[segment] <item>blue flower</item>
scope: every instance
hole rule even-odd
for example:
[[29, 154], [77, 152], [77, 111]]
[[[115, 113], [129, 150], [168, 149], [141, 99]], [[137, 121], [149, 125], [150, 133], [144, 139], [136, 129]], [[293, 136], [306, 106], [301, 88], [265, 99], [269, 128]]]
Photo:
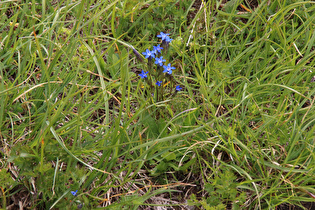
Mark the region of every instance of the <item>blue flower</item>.
[[153, 51], [148, 50], [150, 49], [146, 49], [146, 52], [142, 52], [143, 55], [145, 55], [145, 58], [150, 58], [148, 59], [153, 58], [155, 57], [155, 52]]
[[71, 193], [73, 196], [77, 196], [77, 194], [78, 190], [74, 191], [71, 191]]
[[171, 66], [170, 62], [166, 67], [165, 65], [163, 66], [164, 70], [163, 73], [165, 73], [172, 74], [172, 70], [176, 68], [175, 67], [171, 67]]
[[169, 43], [174, 39], [171, 39], [171, 38], [167, 36], [165, 40], [168, 44]]
[[147, 78], [148, 71], [146, 72], [145, 72], [142, 70], [141, 74], [138, 75], [143, 79]]
[[163, 66], [163, 62], [167, 61], [164, 59], [163, 60], [163, 56], [159, 57], [161, 58], [157, 58], [156, 56], [155, 60], [155, 64], [160, 65], [158, 66]]
[[157, 35], [157, 37], [162, 39], [162, 41], [166, 40], [169, 34], [161, 32], [160, 31], [160, 35]]
[[153, 46], [153, 49], [155, 50], [153, 50], [157, 56], [158, 53], [161, 53], [161, 50], [164, 48], [159, 46], [161, 45], [156, 45], [158, 46]]
[[177, 87], [176, 85], [176, 91], [180, 91], [182, 89], [179, 84]]
[[158, 86], [160, 86], [162, 83], [162, 81], [157, 81], [156, 84]]

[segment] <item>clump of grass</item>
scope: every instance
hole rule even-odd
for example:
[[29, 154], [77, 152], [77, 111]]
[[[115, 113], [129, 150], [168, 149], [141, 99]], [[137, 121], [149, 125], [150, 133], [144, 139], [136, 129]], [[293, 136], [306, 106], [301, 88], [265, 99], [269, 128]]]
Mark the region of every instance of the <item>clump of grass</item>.
[[[272, 209], [284, 204], [300, 206], [307, 202], [314, 202], [314, 87], [314, 3], [307, 1], [262, 1], [255, 4], [240, 0], [226, 2], [181, 1], [149, 2], [128, 0], [120, 1], [116, 0], [109, 3], [104, 1], [66, 2], [62, 1], [52, 2], [43, 1], [39, 4], [6, 1], [1, 3], [0, 44], [0, 106], [1, 172], [1, 208], [80, 208], [89, 209], [98, 207], [111, 208], [143, 208], [150, 206], [184, 207], [192, 205], [207, 209], [233, 208], [254, 209]], [[151, 46], [157, 46], [156, 35], [162, 31], [172, 33], [172, 45], [168, 50], [168, 58], [176, 69], [176, 80], [183, 88], [181, 93], [168, 98], [157, 97], [154, 103], [148, 103], [151, 98], [143, 95], [139, 74], [143, 74], [143, 64], [137, 61], [132, 51], [143, 52]], [[153, 83], [163, 81], [157, 76]], [[18, 204], [14, 200], [24, 201]]]

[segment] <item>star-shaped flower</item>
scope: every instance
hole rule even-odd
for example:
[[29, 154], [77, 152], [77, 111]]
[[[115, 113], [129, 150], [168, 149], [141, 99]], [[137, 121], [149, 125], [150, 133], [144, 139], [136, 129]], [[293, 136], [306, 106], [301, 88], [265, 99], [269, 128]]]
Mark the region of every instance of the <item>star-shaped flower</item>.
[[158, 66], [163, 66], [163, 62], [167, 61], [164, 59], [163, 60], [163, 56], [159, 57], [161, 58], [157, 58], [156, 56], [155, 60], [155, 64], [160, 65]]
[[161, 45], [156, 45], [158, 46], [153, 46], [153, 50], [157, 56], [158, 53], [161, 53], [161, 50], [164, 48], [159, 46]]
[[154, 58], [155, 56], [155, 55], [154, 51], [150, 51], [149, 49], [146, 49], [146, 51], [141, 53], [146, 56], [144, 57], [146, 58]]
[[163, 81], [157, 81], [156, 84], [157, 86], [161, 86], [162, 82]]
[[164, 65], [163, 67], [164, 69], [163, 73], [165, 73], [172, 74], [172, 70], [176, 68], [174, 67], [172, 67], [170, 63], [166, 66]]
[[160, 35], [157, 35], [157, 37], [162, 39], [162, 41], [167, 39], [167, 38], [169, 34], [161, 32], [160, 31]]
[[178, 86], [177, 84], [176, 89], [176, 91], [180, 91], [182, 89], [179, 84]]
[[174, 39], [171, 39], [171, 38], [167, 36], [165, 40], [168, 44], [169, 43]]
[[143, 79], [147, 78], [148, 71], [146, 72], [145, 72], [142, 70], [141, 74], [138, 75]]
[[73, 196], [77, 196], [77, 194], [78, 190], [74, 191], [71, 191], [71, 193]]

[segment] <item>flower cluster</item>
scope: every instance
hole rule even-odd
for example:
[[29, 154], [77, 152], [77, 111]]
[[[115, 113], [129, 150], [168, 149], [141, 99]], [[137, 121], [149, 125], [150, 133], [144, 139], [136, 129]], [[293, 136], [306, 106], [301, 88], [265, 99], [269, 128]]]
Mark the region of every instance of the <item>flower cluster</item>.
[[[176, 68], [172, 66], [171, 62], [167, 62], [167, 52], [169, 45], [173, 39], [170, 38], [168, 33], [159, 32], [161, 33], [156, 37], [161, 38], [162, 43], [157, 45], [158, 46], [153, 46], [153, 50], [147, 49], [142, 53], [147, 60], [147, 71], [142, 70], [139, 75], [141, 79], [145, 80], [146, 82], [152, 90], [155, 90], [156, 94], [152, 94], [156, 96], [156, 101], [162, 101], [165, 94], [173, 95], [182, 89], [178, 84], [175, 88], [174, 93], [172, 93], [173, 87], [175, 81], [173, 77], [173, 72]], [[135, 53], [137, 57], [141, 61], [139, 53]], [[166, 86], [171, 87], [166, 90]], [[156, 64], [156, 66], [152, 65]]]

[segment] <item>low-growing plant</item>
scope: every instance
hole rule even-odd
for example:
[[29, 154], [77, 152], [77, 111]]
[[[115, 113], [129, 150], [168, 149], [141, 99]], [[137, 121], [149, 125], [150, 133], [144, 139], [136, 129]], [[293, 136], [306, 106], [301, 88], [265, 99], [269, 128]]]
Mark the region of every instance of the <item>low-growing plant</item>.
[[[139, 73], [140, 78], [144, 80], [146, 84], [144, 87], [144, 91], [147, 91], [148, 96], [154, 98], [153, 102], [156, 103], [173, 97], [176, 93], [182, 89], [179, 84], [176, 87], [176, 81], [175, 81], [173, 72], [175, 69], [170, 62], [169, 56], [168, 52], [169, 46], [172, 40], [169, 36], [169, 34], [161, 32], [157, 37], [161, 38], [162, 43], [157, 45], [158, 46], [153, 46], [153, 50], [147, 49], [142, 53], [147, 61], [145, 67], [146, 71], [142, 70], [140, 74]], [[138, 59], [138, 60], [143, 61], [141, 55], [133, 48], [134, 53]]]

